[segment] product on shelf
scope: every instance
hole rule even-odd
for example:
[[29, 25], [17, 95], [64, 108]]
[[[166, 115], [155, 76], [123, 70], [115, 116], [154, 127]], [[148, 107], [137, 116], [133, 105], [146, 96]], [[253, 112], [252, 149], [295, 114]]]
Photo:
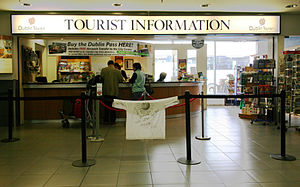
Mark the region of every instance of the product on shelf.
[[[260, 94], [264, 95], [265, 94], [270, 94], [275, 93], [276, 90], [274, 76], [275, 61], [272, 59], [257, 59], [253, 61], [253, 67], [246, 67], [244, 72], [241, 73], [241, 84], [242, 88], [241, 90], [243, 94], [247, 95]], [[266, 121], [270, 122], [273, 121], [273, 115], [270, 115], [274, 107], [274, 103], [273, 99], [269, 98], [245, 98], [241, 103], [240, 107], [241, 111], [240, 117], [260, 121]]]
[[57, 68], [58, 78], [59, 81], [62, 82], [72, 83], [73, 82], [86, 82], [90, 74], [90, 66], [91, 68], [90, 61], [90, 57], [88, 56], [77, 56], [79, 57], [71, 56], [60, 56], [59, 59]]
[[278, 85], [279, 91], [284, 90], [285, 90], [286, 94], [285, 112], [289, 114], [289, 123], [291, 127], [291, 115], [296, 115], [300, 114], [300, 51], [285, 51], [283, 52], [284, 56], [284, 63], [281, 64], [279, 80], [279, 87]]

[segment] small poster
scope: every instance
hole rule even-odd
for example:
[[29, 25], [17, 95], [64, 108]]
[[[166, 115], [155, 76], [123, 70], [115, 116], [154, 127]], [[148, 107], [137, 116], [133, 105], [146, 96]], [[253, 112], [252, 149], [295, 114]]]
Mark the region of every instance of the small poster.
[[13, 73], [12, 70], [12, 41], [11, 36], [6, 36], [0, 35], [0, 73]]
[[102, 96], [102, 83], [98, 83], [96, 84], [97, 92], [97, 96]]
[[179, 59], [178, 62], [178, 71], [182, 73], [186, 73], [187, 71], [187, 63], [186, 59]]
[[125, 59], [125, 70], [132, 70], [133, 68], [133, 64], [134, 60], [132, 59]]
[[123, 56], [115, 56], [115, 63], [118, 63], [122, 69], [123, 65]]
[[52, 42], [52, 44], [48, 45], [49, 49], [47, 50], [49, 50], [49, 54], [59, 54], [61, 55], [66, 53], [66, 49], [67, 49], [66, 43], [56, 42]]
[[149, 56], [149, 55], [151, 51], [151, 46], [149, 44], [145, 44], [139, 43], [137, 45], [138, 53], [142, 56], [140, 57], [144, 57]]
[[91, 40], [83, 41], [69, 40], [57, 41], [48, 41], [48, 55], [55, 55], [62, 56], [60, 55], [71, 56], [127, 56], [133, 56], [146, 57], [150, 56], [151, 49], [151, 45], [143, 43], [132, 41], [113, 41], [97, 40], [95, 41]]

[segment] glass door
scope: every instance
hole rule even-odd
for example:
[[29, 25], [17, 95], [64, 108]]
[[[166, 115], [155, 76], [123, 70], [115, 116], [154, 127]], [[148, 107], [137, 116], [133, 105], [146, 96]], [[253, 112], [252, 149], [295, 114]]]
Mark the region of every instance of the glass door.
[[[220, 95], [235, 94], [238, 86], [237, 83], [237, 69], [240, 69], [250, 65], [253, 61], [253, 57], [257, 54], [257, 41], [246, 41], [242, 42], [228, 41], [210, 41], [212, 42], [207, 42], [208, 46], [207, 67], [207, 94], [218, 94]], [[224, 99], [217, 99], [215, 100], [208, 100], [208, 104], [224, 105]]]

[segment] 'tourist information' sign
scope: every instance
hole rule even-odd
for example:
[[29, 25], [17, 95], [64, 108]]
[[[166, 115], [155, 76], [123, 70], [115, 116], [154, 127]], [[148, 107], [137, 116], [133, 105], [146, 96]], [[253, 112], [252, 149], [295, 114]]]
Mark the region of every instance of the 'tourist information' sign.
[[81, 15], [12, 15], [11, 19], [12, 23], [12, 34], [19, 34], [50, 33], [57, 34], [233, 34], [237, 33], [246, 34], [261, 34], [276, 34], [280, 33], [280, 16], [268, 16], [264, 15], [260, 16], [103, 16]]

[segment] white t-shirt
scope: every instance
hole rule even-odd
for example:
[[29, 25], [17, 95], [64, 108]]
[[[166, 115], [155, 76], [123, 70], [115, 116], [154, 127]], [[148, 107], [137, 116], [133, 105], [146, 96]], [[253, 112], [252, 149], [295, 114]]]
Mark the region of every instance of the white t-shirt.
[[145, 100], [139, 101], [123, 100], [115, 99], [112, 106], [116, 108], [125, 109], [126, 111], [126, 139], [165, 139], [165, 108], [179, 103], [177, 95], [175, 97], [153, 100]]

